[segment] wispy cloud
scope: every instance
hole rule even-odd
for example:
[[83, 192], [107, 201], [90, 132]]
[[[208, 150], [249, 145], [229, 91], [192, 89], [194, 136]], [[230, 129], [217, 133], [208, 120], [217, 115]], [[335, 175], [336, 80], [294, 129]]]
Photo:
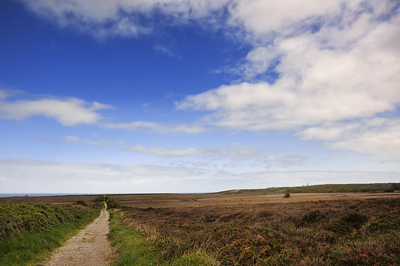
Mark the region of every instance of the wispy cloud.
[[310, 184], [321, 184], [332, 183], [333, 179], [337, 183], [395, 182], [400, 178], [399, 173], [391, 172], [371, 172], [367, 171], [359, 172], [338, 172], [332, 171], [308, 172], [270, 172], [272, 171], [234, 173], [228, 170], [211, 170], [200, 167], [187, 167], [156, 165], [132, 165], [65, 163], [27, 159], [0, 159], [0, 166], [2, 170], [0, 174], [1, 183], [0, 192], [5, 193], [117, 193], [164, 192], [209, 192], [240, 188], [260, 188], [274, 186], [292, 186]]
[[[203, 177], [207, 173], [206, 169], [178, 167], [171, 167], [159, 165], [136, 165], [132, 166], [103, 164], [64, 163], [26, 159], [10, 159], [6, 160], [0, 159], [0, 166], [2, 170], [0, 174], [1, 185], [0, 192], [7, 193], [13, 192], [32, 193], [37, 192], [41, 193], [45, 192], [58, 193], [98, 193], [156, 192], [179, 192], [179, 186], [184, 183], [187, 186], [191, 179]], [[191, 189], [196, 189], [192, 185]], [[191, 188], [186, 187], [187, 190]]]
[[0, 97], [0, 118], [5, 119], [23, 120], [35, 116], [42, 116], [55, 119], [61, 124], [65, 126], [74, 126], [80, 124], [96, 124], [101, 121], [103, 117], [96, 111], [107, 109], [112, 109], [112, 106], [103, 104], [96, 102], [89, 103], [77, 98], [66, 98], [62, 99], [50, 98], [45, 98], [34, 100], [17, 100], [13, 101], [9, 98], [2, 100]]
[[76, 143], [100, 146], [117, 146], [122, 150], [148, 154], [156, 156], [171, 158], [172, 157], [193, 157], [211, 159], [215, 161], [224, 161], [229, 160], [246, 164], [261, 164], [265, 167], [270, 167], [274, 166], [281, 167], [287, 167], [295, 165], [300, 165], [304, 163], [304, 158], [300, 156], [283, 156], [265, 155], [258, 150], [247, 146], [240, 146], [236, 145], [224, 147], [192, 148], [173, 148], [153, 147], [149, 147], [145, 145], [137, 144], [139, 145], [130, 145], [126, 142], [120, 141], [100, 140], [96, 141], [84, 139], [74, 136], [68, 136], [62, 140], [68, 143]]
[[94, 141], [82, 139], [79, 138], [74, 136], [68, 136], [62, 140], [68, 143], [79, 143], [93, 145], [99, 146], [104, 144], [104, 142], [98, 141]]
[[[225, 0], [180, 0], [164, 1], [160, 0], [150, 1], [145, 0], [133, 1], [109, 1], [87, 0], [83, 1], [73, 0], [67, 0], [60, 2], [56, 0], [39, 0], [35, 1], [23, 0], [18, 0], [31, 10], [41, 17], [45, 17], [54, 21], [63, 27], [67, 26], [76, 28], [82, 32], [95, 36], [97, 38], [104, 38], [112, 36], [129, 37], [133, 37], [154, 32], [154, 27], [164, 27], [166, 23], [172, 25], [187, 23], [189, 19], [203, 19], [209, 16], [211, 12], [216, 12], [229, 1]], [[165, 20], [159, 23], [152, 19], [147, 19], [156, 12], [162, 12]]]
[[159, 53], [165, 54], [165, 55], [169, 56], [173, 56], [174, 54], [171, 49], [165, 46], [166, 45], [155, 44], [154, 46], [153, 44], [153, 49]]
[[9, 95], [7, 92], [0, 89], [0, 100], [7, 98]]
[[158, 156], [174, 156], [172, 157], [179, 156], [191, 156], [200, 155], [204, 153], [204, 151], [202, 150], [197, 149], [193, 148], [183, 149], [178, 149], [158, 148], [150, 148], [143, 145], [138, 145], [134, 146], [131, 146], [126, 148], [127, 150], [137, 152], [147, 153]]
[[179, 124], [175, 125], [171, 125], [159, 123], [144, 121], [134, 121], [136, 122], [124, 123], [107, 123], [102, 126], [110, 129], [122, 129], [136, 131], [140, 130], [145, 131], [162, 134], [177, 133], [177, 134], [181, 133], [186, 134], [197, 134], [202, 133], [208, 130], [206, 127], [194, 125]]

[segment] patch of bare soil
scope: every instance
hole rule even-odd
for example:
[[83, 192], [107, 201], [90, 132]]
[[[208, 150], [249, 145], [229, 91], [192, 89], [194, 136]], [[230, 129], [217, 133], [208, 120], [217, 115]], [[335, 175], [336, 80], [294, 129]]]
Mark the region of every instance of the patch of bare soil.
[[107, 238], [107, 234], [109, 233], [109, 214], [107, 210], [103, 209], [99, 217], [76, 235], [67, 241], [64, 246], [56, 250], [52, 256], [46, 261], [40, 264], [44, 266], [78, 266], [109, 265], [112, 258], [112, 249], [110, 243]]

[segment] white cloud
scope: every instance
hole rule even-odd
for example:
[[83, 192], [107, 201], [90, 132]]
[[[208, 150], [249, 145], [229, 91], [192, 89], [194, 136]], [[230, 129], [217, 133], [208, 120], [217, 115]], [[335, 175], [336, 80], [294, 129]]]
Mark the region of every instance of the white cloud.
[[[310, 0], [300, 1], [292, 0], [274, 1], [252, 0], [237, 0], [234, 5], [231, 6], [230, 11], [231, 15], [230, 19], [230, 23], [234, 25], [243, 25], [246, 31], [258, 35], [264, 35], [274, 31], [283, 31], [291, 27], [299, 27], [299, 22], [307, 22], [307, 19], [313, 18], [317, 18], [341, 7], [341, 5], [344, 1], [333, 0], [321, 1]], [[355, 1], [346, 1], [352, 3], [361, 2], [357, 0]]]
[[400, 34], [400, 29], [389, 23], [384, 23], [359, 40], [356, 45], [348, 50], [343, 50], [341, 46], [336, 49], [327, 49], [321, 46], [319, 39], [320, 34], [309, 34], [282, 40], [277, 46], [282, 58], [277, 70], [283, 75], [272, 85], [264, 82], [254, 83], [243, 83], [225, 86], [196, 95], [187, 96], [183, 101], [177, 103], [177, 109], [183, 109], [208, 110], [215, 111], [213, 118], [216, 125], [247, 130], [288, 129], [319, 124], [325, 122], [346, 120], [373, 116], [379, 113], [395, 110], [400, 103], [400, 95], [397, 88], [400, 81], [400, 48], [392, 38]]
[[310, 127], [296, 134], [305, 140], [324, 140], [326, 146], [332, 149], [343, 150], [348, 150], [364, 154], [378, 155], [382, 157], [382, 162], [400, 162], [400, 119], [378, 118], [373, 118], [364, 120], [341, 122], [329, 124], [323, 124], [320, 126], [314, 127]]
[[23, 120], [35, 116], [43, 116], [57, 120], [60, 123], [65, 126], [74, 126], [80, 124], [97, 124], [103, 117], [96, 111], [104, 109], [109, 109], [113, 107], [95, 102], [90, 104], [80, 99], [74, 98], [59, 99], [47, 98], [37, 100], [29, 100], [5, 101], [0, 99], [0, 118], [5, 119]]
[[327, 144], [333, 149], [350, 150], [361, 153], [380, 155], [384, 158], [384, 160], [400, 162], [400, 119], [395, 119], [389, 120], [388, 118], [382, 125], [363, 129], [355, 132], [351, 132], [347, 138], [340, 139], [339, 141]]

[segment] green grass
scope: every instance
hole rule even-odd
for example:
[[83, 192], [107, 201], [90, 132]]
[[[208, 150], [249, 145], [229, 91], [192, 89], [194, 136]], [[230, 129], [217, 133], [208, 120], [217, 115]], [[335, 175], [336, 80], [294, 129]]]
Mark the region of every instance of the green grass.
[[179, 256], [175, 256], [166, 258], [165, 251], [152, 241], [148, 239], [145, 232], [133, 229], [123, 224], [122, 218], [120, 216], [117, 212], [110, 211], [111, 231], [110, 229], [109, 237], [112, 241], [112, 245], [116, 248], [117, 257], [114, 266], [142, 265], [157, 265], [186, 266], [216, 265], [215, 260], [200, 250]]
[[[49, 256], [51, 251], [59, 247], [69, 238], [74, 235], [99, 215], [100, 210], [81, 206], [77, 207], [66, 207], [64, 215], [55, 220], [51, 219], [51, 214], [56, 210], [61, 211], [60, 207], [64, 208], [64, 206], [54, 206], [49, 204], [35, 203], [21, 204], [2, 206], [0, 216], [8, 217], [7, 224], [3, 224], [2, 230], [9, 234], [4, 233], [0, 239], [0, 265], [31, 265], [36, 264]], [[10, 234], [4, 227], [15, 230], [15, 234]], [[12, 212], [4, 213], [5, 208]], [[37, 219], [38, 217], [43, 219]]]

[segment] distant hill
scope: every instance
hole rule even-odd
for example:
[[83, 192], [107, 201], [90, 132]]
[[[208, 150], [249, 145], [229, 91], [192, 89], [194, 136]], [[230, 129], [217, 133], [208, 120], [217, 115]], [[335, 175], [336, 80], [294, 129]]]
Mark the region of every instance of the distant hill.
[[379, 193], [400, 192], [400, 183], [374, 183], [370, 184], [332, 184], [316, 185], [293, 187], [274, 187], [262, 189], [249, 189], [231, 190], [220, 192], [222, 194], [263, 194], [284, 193], [288, 192], [289, 193], [344, 193], [348, 192], [357, 193]]

